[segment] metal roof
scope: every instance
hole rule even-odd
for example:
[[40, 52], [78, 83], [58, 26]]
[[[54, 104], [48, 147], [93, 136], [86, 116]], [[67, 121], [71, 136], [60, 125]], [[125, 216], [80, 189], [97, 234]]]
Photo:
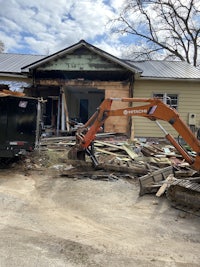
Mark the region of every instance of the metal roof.
[[139, 61], [123, 60], [111, 55], [104, 51], [100, 49], [89, 44], [83, 40], [71, 46], [58, 52], [48, 56], [38, 55], [18, 54], [0, 53], [0, 73], [4, 73], [17, 74], [21, 75], [22, 74], [29, 71], [29, 68], [35, 68], [48, 61], [56, 59], [64, 54], [71, 53], [81, 46], [85, 46], [90, 50], [108, 59], [137, 74], [137, 76], [142, 78], [163, 79], [200, 79], [200, 70], [191, 65], [186, 62], [180, 61]]
[[38, 55], [17, 54], [1, 53], [0, 54], [0, 72], [3, 73], [17, 73], [21, 74], [21, 68], [26, 65], [30, 64], [41, 59], [42, 58], [44, 58], [44, 56]]
[[188, 63], [183, 61], [134, 61], [126, 60], [126, 62], [142, 70], [141, 76], [139, 77], [148, 78], [155, 78], [168, 79], [166, 78], [173, 79], [200, 79], [200, 70], [196, 68]]

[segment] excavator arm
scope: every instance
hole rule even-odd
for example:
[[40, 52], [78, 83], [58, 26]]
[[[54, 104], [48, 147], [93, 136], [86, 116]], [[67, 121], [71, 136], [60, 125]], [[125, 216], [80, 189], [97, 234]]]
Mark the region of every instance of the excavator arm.
[[[69, 157], [75, 159], [84, 159], [85, 152], [90, 155], [96, 166], [97, 162], [93, 153], [93, 142], [95, 139], [97, 133], [108, 117], [115, 116], [136, 116], [145, 117], [148, 119], [155, 121], [160, 128], [164, 132], [166, 139], [170, 141], [172, 145], [176, 148], [183, 157], [195, 170], [200, 171], [200, 142], [194, 135], [190, 129], [180, 117], [176, 110], [163, 103], [160, 99], [154, 98], [110, 98], [104, 100], [97, 110], [84, 126], [79, 129], [76, 134], [76, 144], [74, 148], [73, 147], [69, 154]], [[168, 122], [172, 126], [191, 148], [192, 150], [196, 152], [196, 157], [194, 158], [189, 155], [169, 133], [167, 133], [157, 120], [162, 120]], [[132, 103], [145, 103], [138, 106], [112, 110], [111, 107], [113, 101], [127, 102]]]

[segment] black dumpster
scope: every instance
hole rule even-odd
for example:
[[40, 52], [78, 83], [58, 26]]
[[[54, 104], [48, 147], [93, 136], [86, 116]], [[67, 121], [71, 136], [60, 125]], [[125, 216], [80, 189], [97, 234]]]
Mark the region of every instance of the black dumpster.
[[0, 158], [11, 158], [17, 156], [26, 152], [27, 151], [32, 151], [38, 143], [39, 134], [40, 108], [40, 104], [38, 100], [33, 98], [13, 96], [7, 95], [9, 96], [1, 96], [0, 99]]

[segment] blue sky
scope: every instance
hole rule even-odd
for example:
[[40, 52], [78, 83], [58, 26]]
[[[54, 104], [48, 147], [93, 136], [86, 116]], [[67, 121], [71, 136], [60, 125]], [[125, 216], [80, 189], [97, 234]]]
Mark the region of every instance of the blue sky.
[[37, 54], [46, 55], [53, 53], [69, 46], [83, 39], [96, 46], [116, 56], [120, 57], [123, 47], [119, 38], [110, 34], [108, 25], [108, 21], [114, 17], [120, 12], [124, 0], [50, 0], [46, 1], [42, 0], [0, 0], [0, 40], [4, 42], [5, 48], [4, 52], [11, 53]]

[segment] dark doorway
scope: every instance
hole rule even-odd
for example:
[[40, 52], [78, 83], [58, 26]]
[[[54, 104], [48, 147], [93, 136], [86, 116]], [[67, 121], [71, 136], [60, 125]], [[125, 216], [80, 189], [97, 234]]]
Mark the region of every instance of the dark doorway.
[[88, 99], [80, 99], [80, 104], [79, 113], [79, 117], [82, 123], [86, 123], [88, 119]]
[[58, 98], [56, 97], [48, 97], [47, 100], [45, 107], [44, 114], [44, 124], [47, 125], [51, 126], [55, 128], [57, 123], [57, 119], [58, 105]]

